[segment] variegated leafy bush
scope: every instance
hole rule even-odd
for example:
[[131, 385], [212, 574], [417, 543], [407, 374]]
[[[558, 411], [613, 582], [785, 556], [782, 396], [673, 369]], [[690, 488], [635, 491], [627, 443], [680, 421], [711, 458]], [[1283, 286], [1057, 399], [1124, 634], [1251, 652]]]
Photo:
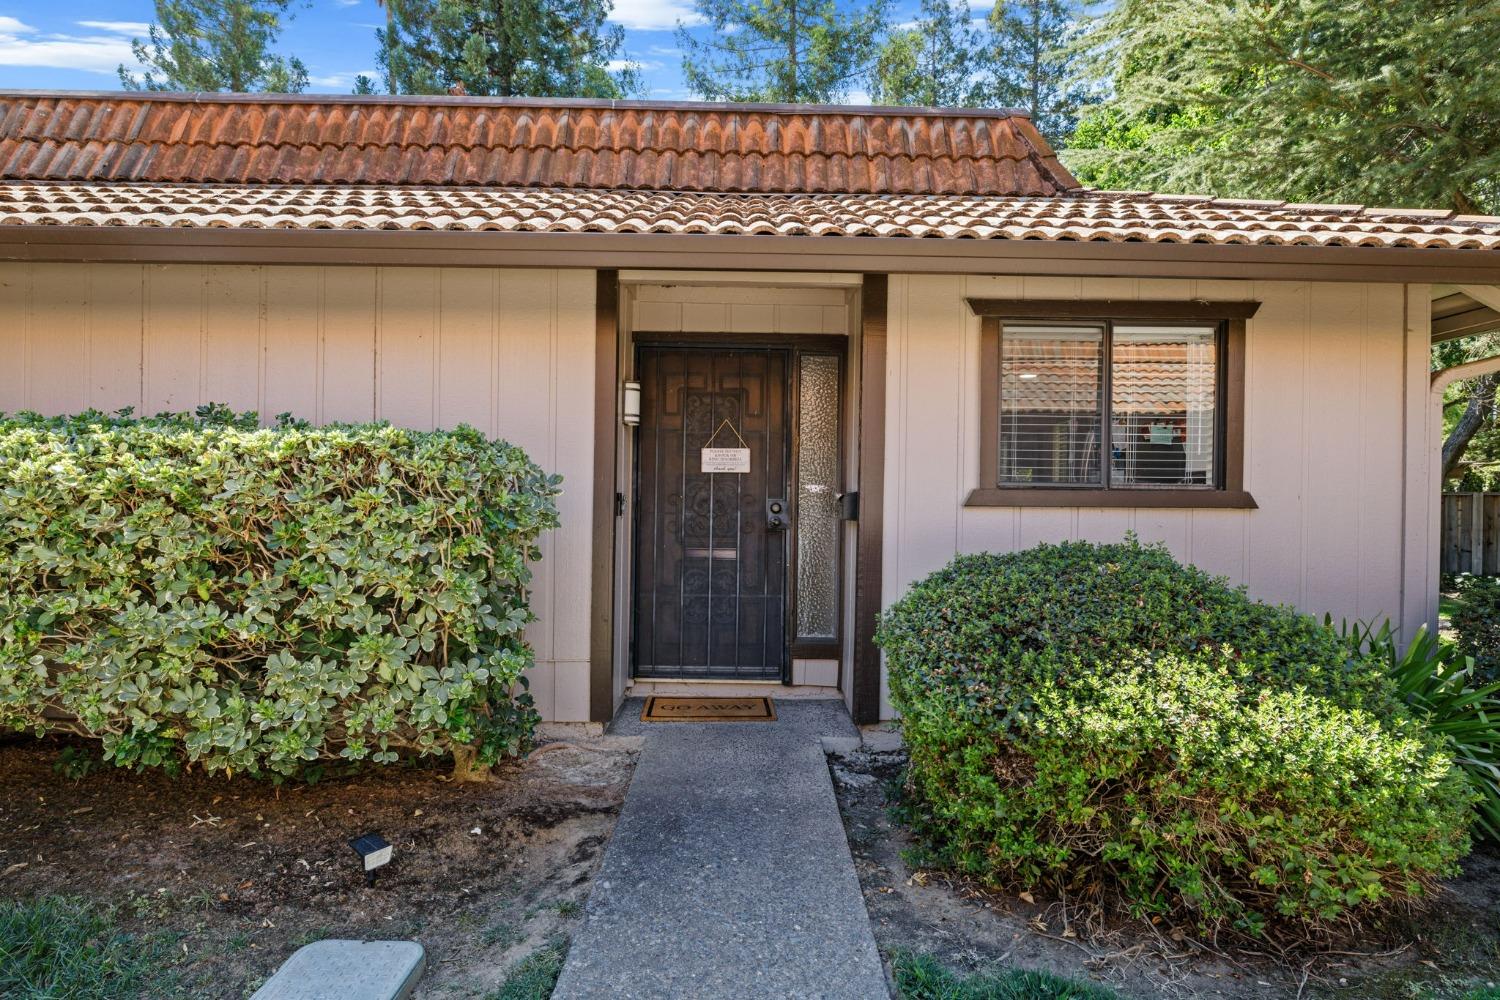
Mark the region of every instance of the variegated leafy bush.
[[121, 765], [197, 765], [211, 771], [292, 776], [328, 760], [391, 762], [404, 755], [452, 754], [463, 777], [528, 746], [537, 717], [522, 676], [534, 660], [523, 631], [532, 619], [527, 588], [541, 533], [557, 525], [559, 484], [517, 448], [465, 427], [449, 432], [416, 432], [379, 424], [314, 427], [284, 418], [274, 428], [257, 427], [255, 416], [210, 406], [197, 412], [138, 420], [95, 413], [50, 419], [24, 413], [0, 421], [0, 714], [5, 729], [67, 732], [100, 739], [106, 757]]

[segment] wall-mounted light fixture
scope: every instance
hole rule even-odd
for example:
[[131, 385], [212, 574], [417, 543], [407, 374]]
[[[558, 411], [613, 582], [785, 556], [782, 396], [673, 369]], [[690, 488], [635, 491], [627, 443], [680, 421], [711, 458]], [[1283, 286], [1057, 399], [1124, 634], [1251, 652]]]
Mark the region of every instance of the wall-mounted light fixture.
[[641, 384], [637, 381], [630, 380], [623, 383], [622, 422], [628, 426], [636, 426], [640, 424], [641, 414]]

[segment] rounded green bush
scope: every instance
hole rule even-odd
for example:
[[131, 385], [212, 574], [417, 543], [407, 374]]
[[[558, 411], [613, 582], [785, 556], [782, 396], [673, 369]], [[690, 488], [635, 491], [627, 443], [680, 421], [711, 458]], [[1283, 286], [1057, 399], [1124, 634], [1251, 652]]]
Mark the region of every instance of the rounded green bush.
[[539, 534], [557, 524], [558, 478], [543, 473], [521, 450], [471, 430], [419, 433], [379, 424], [314, 428], [284, 419], [276, 428], [257, 428], [255, 417], [209, 407], [197, 414], [135, 420], [92, 413], [52, 420], [25, 413], [0, 422], [0, 579], [0, 728], [74, 732], [102, 740], [106, 756], [123, 765], [199, 765], [209, 770], [290, 775], [325, 760], [393, 762], [400, 753], [453, 753], [461, 766], [518, 752], [529, 742], [537, 718], [522, 675], [534, 660], [522, 633], [532, 619], [526, 589]]
[[1302, 614], [1252, 601], [1239, 590], [1132, 539], [1120, 544], [1064, 543], [1011, 554], [964, 556], [915, 586], [882, 617], [877, 640], [888, 656], [891, 695], [910, 753], [905, 811], [935, 862], [1002, 888], [1047, 888], [1103, 907], [1189, 919], [1207, 931], [1227, 924], [1257, 934], [1273, 923], [1308, 929], [1420, 897], [1467, 852], [1470, 794], [1450, 758], [1408, 717], [1377, 661], [1356, 656], [1338, 633]]

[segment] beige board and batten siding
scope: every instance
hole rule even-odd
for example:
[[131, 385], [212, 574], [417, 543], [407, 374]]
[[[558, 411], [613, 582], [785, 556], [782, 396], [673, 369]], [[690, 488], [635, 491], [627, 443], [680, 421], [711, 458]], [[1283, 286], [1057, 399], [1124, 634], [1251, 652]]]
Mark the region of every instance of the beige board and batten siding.
[[562, 528], [545, 536], [532, 590], [537, 620], [527, 632], [538, 657], [530, 687], [544, 718], [557, 721], [588, 720], [589, 589], [591, 490], [593, 466], [594, 271], [568, 270], [4, 263], [0, 273], [0, 411], [30, 409], [49, 414], [134, 407], [137, 413], [189, 410], [208, 401], [260, 412], [267, 421], [283, 411], [319, 422], [382, 419], [419, 430], [468, 424], [521, 446], [545, 469], [563, 475]]
[[[1391, 619], [1410, 630], [1428, 619], [1436, 591], [1431, 569], [1424, 409], [1428, 368], [1426, 316], [1408, 319], [1407, 296], [1425, 307], [1423, 287], [1388, 284], [892, 275], [889, 296], [885, 522], [882, 590], [886, 604], [958, 553], [1012, 551], [1066, 538], [1116, 542], [1132, 530], [1145, 542], [1163, 542], [1179, 558], [1247, 586], [1252, 596], [1339, 619]], [[965, 305], [968, 298], [1257, 300], [1263, 304], [1247, 325], [1244, 482], [1258, 510], [1028, 507], [965, 507], [965, 497], [979, 482], [980, 322]], [[890, 714], [882, 683], [882, 715]]]

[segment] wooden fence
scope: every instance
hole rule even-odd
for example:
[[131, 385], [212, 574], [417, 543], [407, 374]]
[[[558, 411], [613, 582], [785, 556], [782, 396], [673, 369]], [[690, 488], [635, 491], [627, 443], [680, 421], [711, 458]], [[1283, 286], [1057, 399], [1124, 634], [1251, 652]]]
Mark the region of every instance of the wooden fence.
[[1446, 574], [1500, 575], [1500, 492], [1443, 493], [1441, 513], [1441, 571]]

